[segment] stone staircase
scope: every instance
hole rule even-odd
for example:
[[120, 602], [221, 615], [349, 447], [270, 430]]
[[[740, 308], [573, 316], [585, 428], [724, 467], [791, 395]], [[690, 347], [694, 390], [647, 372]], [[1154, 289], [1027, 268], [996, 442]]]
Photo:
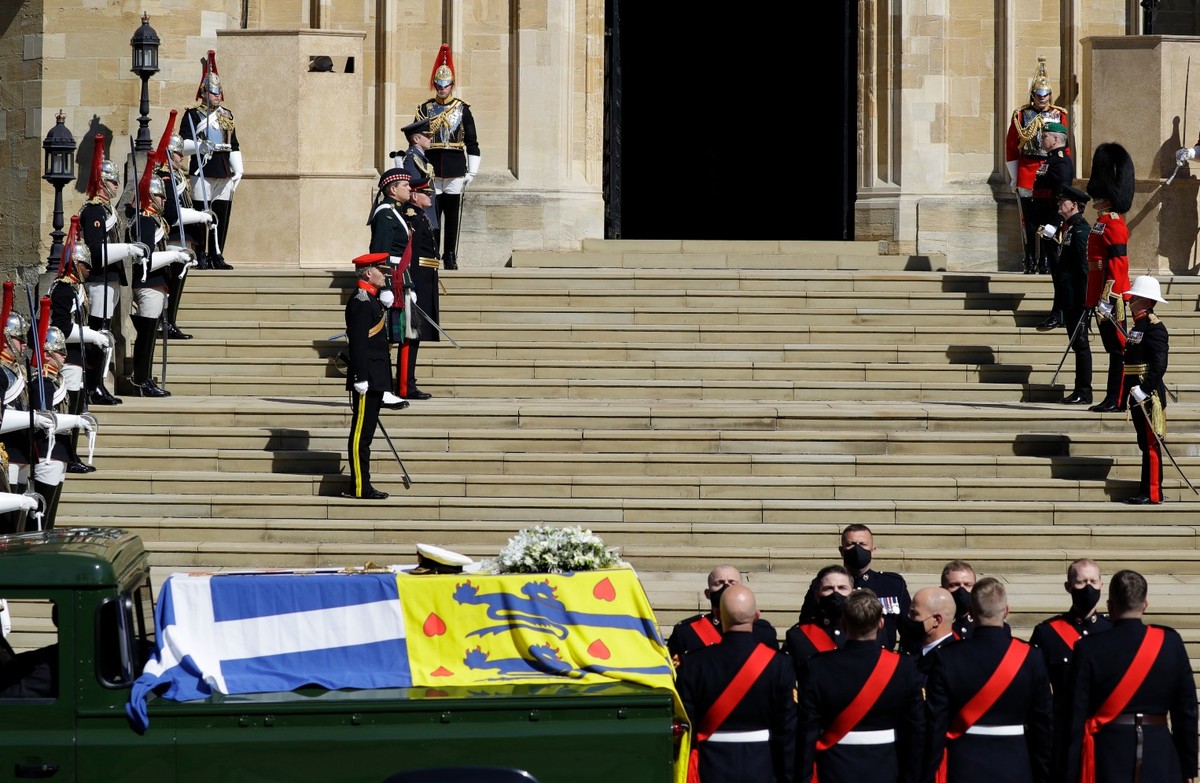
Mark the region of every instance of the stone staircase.
[[[383, 417], [415, 483], [407, 492], [383, 438], [376, 438], [372, 473], [391, 500], [372, 504], [338, 497], [348, 484], [345, 451], [349, 418], [343, 380], [333, 368], [351, 271], [196, 272], [187, 285], [180, 324], [197, 339], [170, 343], [167, 385], [175, 396], [101, 409], [96, 473], [68, 479], [58, 524], [105, 524], [135, 530], [147, 541], [156, 570], [413, 562], [416, 541], [445, 545], [476, 557], [492, 556], [521, 527], [539, 523], [585, 525], [601, 535], [639, 569], [663, 626], [702, 609], [704, 575], [713, 564], [730, 561], [744, 569], [766, 615], [781, 631], [792, 623], [811, 574], [836, 559], [838, 531], [854, 521], [874, 528], [880, 567], [905, 573], [912, 590], [936, 583], [942, 564], [957, 557], [1010, 582], [1016, 632], [1069, 604], [1061, 585], [1067, 563], [1080, 555], [1098, 559], [1106, 576], [1127, 566], [1151, 579], [1152, 620], [1173, 625], [1200, 645], [1200, 621], [1191, 610], [1200, 595], [1200, 501], [1167, 466], [1167, 505], [1137, 509], [1115, 502], [1135, 492], [1140, 458], [1125, 414], [1099, 415], [1057, 404], [1073, 379], [1073, 359], [1051, 386], [1067, 335], [1036, 332], [1052, 295], [1047, 277], [939, 272], [935, 259], [883, 256], [874, 243], [748, 243], [589, 241], [580, 253], [516, 253], [511, 268], [443, 273], [442, 324], [461, 345], [425, 343], [420, 351], [419, 384], [436, 397]], [[1182, 402], [1169, 408], [1170, 449], [1191, 478], [1200, 482], [1200, 410], [1191, 402], [1200, 386], [1200, 279], [1163, 280], [1172, 349], [1168, 381]], [[1104, 354], [1094, 339], [1100, 385]]]

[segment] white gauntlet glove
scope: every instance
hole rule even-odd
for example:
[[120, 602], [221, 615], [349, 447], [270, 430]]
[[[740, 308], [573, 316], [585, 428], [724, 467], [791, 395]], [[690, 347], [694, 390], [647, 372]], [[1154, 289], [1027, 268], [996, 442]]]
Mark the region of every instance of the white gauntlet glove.
[[478, 173], [481, 163], [481, 156], [477, 155], [468, 155], [468, 170], [465, 176], [465, 180], [464, 184], [469, 184], [475, 177]]
[[138, 260], [145, 258], [148, 253], [148, 249], [143, 243], [107, 243], [107, 261], [109, 265], [129, 259]]
[[1043, 237], [1049, 239], [1054, 237], [1057, 232], [1055, 226], [1048, 224], [1041, 226], [1040, 232]]
[[[92, 329], [88, 327], [82, 327], [82, 342], [96, 346], [106, 351], [111, 345], [111, 341], [109, 335], [104, 332]], [[72, 330], [72, 338], [79, 329], [77, 324]], [[67, 342], [78, 342], [68, 337]]]
[[244, 173], [242, 154], [240, 151], [234, 151], [229, 153], [230, 166], [232, 171], [232, 176], [230, 180], [230, 186], [232, 190], [236, 189], [242, 178]]
[[366, 394], [368, 390], [368, 381], [363, 380], [355, 382], [353, 386], [355, 392], [361, 395]]
[[1140, 404], [1148, 399], [1148, 395], [1143, 391], [1139, 385], [1136, 385], [1130, 388], [1130, 394], [1133, 400], [1136, 404]]
[[379, 301], [387, 308], [391, 308], [394, 303], [395, 297], [394, 292], [390, 289], [384, 289], [379, 292]]
[[1113, 307], [1111, 303], [1107, 301], [1100, 301], [1097, 306], [1097, 311], [1103, 318], [1108, 319], [1112, 317], [1113, 313]]
[[1176, 153], [1175, 158], [1178, 166], [1196, 158], [1196, 148], [1181, 148]]
[[189, 225], [197, 223], [212, 224], [214, 217], [213, 212], [206, 210], [198, 210], [183, 206], [180, 210], [180, 222], [185, 225]]

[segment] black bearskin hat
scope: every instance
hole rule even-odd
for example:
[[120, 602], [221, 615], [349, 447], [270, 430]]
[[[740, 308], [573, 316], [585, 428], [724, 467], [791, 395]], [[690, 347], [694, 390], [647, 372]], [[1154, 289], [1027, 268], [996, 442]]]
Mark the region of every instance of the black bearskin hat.
[[1124, 147], [1118, 143], [1111, 142], [1098, 145], [1094, 153], [1091, 166], [1091, 176], [1086, 187], [1086, 191], [1093, 199], [1109, 201], [1111, 211], [1123, 214], [1131, 209], [1134, 196], [1134, 167], [1131, 157]]

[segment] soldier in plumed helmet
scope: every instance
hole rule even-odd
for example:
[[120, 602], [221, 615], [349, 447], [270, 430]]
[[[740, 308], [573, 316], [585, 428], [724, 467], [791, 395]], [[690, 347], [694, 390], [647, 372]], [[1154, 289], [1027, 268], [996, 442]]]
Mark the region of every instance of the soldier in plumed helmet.
[[1095, 149], [1086, 190], [1098, 214], [1088, 239], [1088, 278], [1084, 306], [1095, 310], [1099, 316], [1099, 332], [1109, 361], [1104, 400], [1088, 409], [1094, 412], [1111, 412], [1125, 409], [1122, 394], [1124, 383], [1123, 354], [1124, 354], [1127, 292], [1130, 286], [1128, 250], [1129, 230], [1123, 216], [1132, 206], [1134, 191], [1134, 165], [1128, 153], [1119, 143], [1102, 143]]
[[[214, 218], [213, 211], [196, 209], [193, 202], [182, 138], [179, 134], [170, 135], [171, 123], [163, 136], [169, 136], [165, 154], [156, 159], [155, 174], [162, 182], [165, 193], [165, 217], [171, 231], [168, 241], [177, 248], [190, 250], [197, 256], [197, 266], [207, 261], [207, 241]], [[192, 340], [192, 335], [182, 331], [177, 324], [178, 313], [186, 279], [187, 265], [172, 265], [168, 297], [168, 311], [164, 320], [170, 340]]]
[[202, 78], [196, 94], [197, 103], [186, 111], [180, 129], [183, 152], [192, 156], [189, 171], [195, 200], [216, 215], [206, 257], [200, 267], [222, 270], [234, 268], [224, 258], [225, 246], [234, 194], [244, 174], [243, 159], [232, 113], [224, 104], [225, 95], [217, 69], [215, 51], [211, 50], [202, 62]]
[[440, 248], [444, 267], [449, 270], [457, 269], [458, 238], [460, 233], [463, 195], [467, 186], [480, 170], [481, 157], [474, 120], [469, 104], [452, 95], [456, 79], [450, 45], [442, 44], [435, 60], [430, 86], [436, 92], [433, 97], [418, 106], [414, 121], [429, 120], [431, 143], [425, 154], [434, 167], [434, 182], [438, 215], [436, 225], [440, 226], [441, 234]]
[[[104, 158], [104, 137], [96, 135], [86, 202], [79, 212], [80, 230], [92, 260], [92, 268], [86, 285], [89, 303], [88, 327], [98, 332], [107, 331], [117, 315], [123, 289], [129, 285], [124, 261], [131, 259], [140, 260], [150, 253], [148, 247], [140, 242], [130, 242], [125, 239], [125, 227], [115, 210], [113, 200], [120, 192], [120, 179], [116, 164]], [[110, 393], [104, 383], [108, 372], [108, 356], [96, 343], [87, 346], [87, 386], [90, 405], [119, 405], [122, 401]]]
[[[1046, 71], [1045, 57], [1039, 57], [1037, 70], [1030, 86], [1029, 102], [1015, 110], [1010, 117], [1005, 143], [1006, 163], [1010, 185], [1018, 197], [1021, 217], [1021, 234], [1024, 251], [1024, 272], [1031, 275], [1038, 270], [1039, 260], [1036, 256], [1035, 232], [1038, 226], [1035, 210], [1034, 198], [1035, 178], [1047, 159], [1042, 137], [1045, 126], [1051, 122], [1069, 129], [1069, 117], [1065, 109], [1052, 103], [1052, 90]], [[1069, 147], [1065, 154], [1070, 155]]]

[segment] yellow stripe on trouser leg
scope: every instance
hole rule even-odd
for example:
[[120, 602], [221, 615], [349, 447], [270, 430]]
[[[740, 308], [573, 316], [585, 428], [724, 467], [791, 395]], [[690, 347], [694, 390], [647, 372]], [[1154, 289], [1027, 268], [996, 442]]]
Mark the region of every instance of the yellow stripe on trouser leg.
[[351, 465], [355, 485], [354, 492], [357, 497], [361, 497], [363, 493], [361, 454], [361, 443], [363, 422], [365, 417], [365, 411], [366, 395], [358, 394], [354, 415], [352, 446], [350, 455]]

